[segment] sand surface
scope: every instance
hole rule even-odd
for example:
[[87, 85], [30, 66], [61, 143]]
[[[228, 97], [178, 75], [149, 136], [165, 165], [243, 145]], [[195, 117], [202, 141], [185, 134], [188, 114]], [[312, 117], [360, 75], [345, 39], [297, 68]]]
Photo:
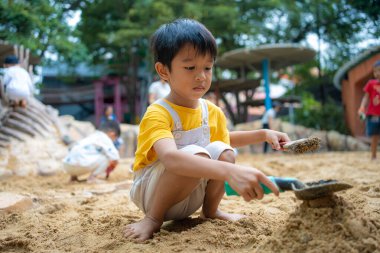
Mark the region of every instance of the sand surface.
[[296, 177], [303, 181], [309, 181], [334, 178], [352, 184], [353, 188], [335, 195], [334, 206], [325, 208], [311, 208], [296, 198], [292, 192], [282, 193], [279, 198], [267, 194], [264, 199], [259, 201], [246, 202], [240, 197], [223, 197], [221, 208], [226, 211], [246, 214], [247, 218], [235, 223], [216, 220], [201, 220], [198, 212], [187, 220], [165, 223], [160, 232], [145, 244], [137, 244], [122, 237], [122, 233], [125, 226], [142, 218], [142, 214], [129, 199], [129, 188], [131, 180], [130, 167], [133, 159], [124, 159], [106, 183], [89, 185], [85, 183], [69, 184], [67, 175], [62, 172], [52, 176], [21, 176], [15, 175], [0, 182], [1, 191], [12, 192], [29, 196], [33, 199], [33, 208], [20, 213], [0, 213], [0, 252], [380, 252], [380, 162], [370, 162], [368, 152], [332, 153], [325, 153], [297, 155], [271, 153], [267, 155], [238, 155], [238, 163], [252, 165], [270, 175], [289, 177]]

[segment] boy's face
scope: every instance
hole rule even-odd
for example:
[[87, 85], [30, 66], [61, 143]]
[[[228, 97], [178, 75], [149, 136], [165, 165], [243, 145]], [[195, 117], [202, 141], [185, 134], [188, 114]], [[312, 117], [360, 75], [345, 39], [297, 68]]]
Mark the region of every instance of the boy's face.
[[214, 62], [210, 54], [202, 55], [197, 53], [197, 51], [192, 44], [187, 44], [179, 51], [172, 61], [171, 66], [171, 72], [165, 65], [164, 71], [171, 88], [171, 91], [168, 97], [169, 101], [181, 106], [190, 107], [194, 107], [198, 106], [198, 99], [202, 97], [210, 89], [212, 78], [212, 70]]
[[108, 116], [112, 115], [113, 111], [113, 108], [111, 107], [107, 107], [105, 113], [106, 116]]
[[105, 133], [107, 134], [107, 135], [112, 141], [116, 141], [118, 137], [117, 136], [115, 132], [113, 131], [109, 131]]
[[378, 80], [380, 81], [380, 66], [378, 66], [374, 68], [374, 77]]

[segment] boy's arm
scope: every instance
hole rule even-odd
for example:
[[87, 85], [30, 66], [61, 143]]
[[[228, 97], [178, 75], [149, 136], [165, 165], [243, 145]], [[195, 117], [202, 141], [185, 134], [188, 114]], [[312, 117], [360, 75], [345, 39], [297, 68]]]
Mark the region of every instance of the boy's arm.
[[365, 113], [365, 109], [368, 103], [369, 98], [369, 94], [367, 93], [365, 93], [362, 99], [360, 106], [358, 110], [358, 114], [360, 115], [361, 113]]
[[269, 129], [273, 129], [274, 127], [273, 128], [274, 122], [274, 117], [271, 113], [268, 117], [268, 123]]
[[149, 104], [153, 104], [154, 103], [156, 99], [156, 95], [154, 93], [150, 93], [152, 94], [149, 94]]
[[260, 199], [263, 197], [263, 190], [259, 183], [263, 183], [277, 195], [279, 192], [276, 186], [260, 171], [254, 168], [234, 164], [226, 162], [218, 161], [209, 159], [195, 155], [191, 155], [178, 150], [173, 139], [165, 138], [155, 142], [154, 146], [153, 146], [160, 160], [168, 171], [175, 174], [188, 177], [199, 178], [205, 178], [223, 181], [227, 181], [233, 189], [247, 201], [257, 198]]
[[239, 147], [247, 145], [261, 143], [265, 141], [272, 145], [272, 148], [276, 150], [281, 150], [281, 146], [280, 143], [288, 142], [291, 140], [286, 133], [276, 131], [267, 129], [259, 129], [261, 130], [241, 131], [234, 131], [230, 132], [230, 145], [233, 147]]

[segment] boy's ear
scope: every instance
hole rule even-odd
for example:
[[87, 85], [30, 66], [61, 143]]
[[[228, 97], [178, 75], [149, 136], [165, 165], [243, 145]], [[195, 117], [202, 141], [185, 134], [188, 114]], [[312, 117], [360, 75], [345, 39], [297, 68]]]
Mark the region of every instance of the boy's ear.
[[160, 62], [156, 62], [155, 65], [156, 72], [157, 72], [161, 79], [165, 80], [166, 81], [170, 80], [169, 79], [169, 71], [167, 67], [163, 64]]

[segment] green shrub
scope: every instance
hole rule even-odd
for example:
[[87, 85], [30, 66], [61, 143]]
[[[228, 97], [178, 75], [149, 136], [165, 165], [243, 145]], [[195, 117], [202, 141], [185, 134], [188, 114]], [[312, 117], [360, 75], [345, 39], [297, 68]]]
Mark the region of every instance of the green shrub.
[[[295, 124], [304, 126], [308, 128], [312, 128], [325, 131], [334, 130], [339, 132], [343, 134], [348, 134], [349, 132], [345, 124], [344, 117], [344, 111], [342, 106], [338, 104], [329, 97], [324, 105], [317, 101], [311, 93], [307, 92], [302, 92], [301, 97], [301, 107], [294, 110], [295, 120]], [[288, 120], [288, 117], [284, 117], [283, 120]]]

